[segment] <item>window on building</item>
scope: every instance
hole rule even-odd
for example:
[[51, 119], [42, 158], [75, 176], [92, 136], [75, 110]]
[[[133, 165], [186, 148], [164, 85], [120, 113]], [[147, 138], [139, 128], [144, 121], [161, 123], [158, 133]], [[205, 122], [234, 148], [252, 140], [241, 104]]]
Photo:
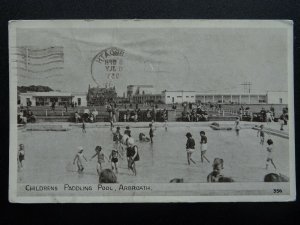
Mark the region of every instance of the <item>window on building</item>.
[[51, 97], [50, 100], [50, 102], [58, 102], [58, 98], [56, 97]]
[[167, 98], [170, 98], [170, 96], [167, 96]]
[[41, 97], [37, 97], [36, 100], [36, 104], [37, 106], [41, 106], [45, 105], [45, 99]]
[[81, 106], [81, 98], [77, 98], [77, 102], [78, 106]]
[[62, 96], [61, 101], [66, 102], [68, 102], [69, 99], [65, 97], [63, 97]]
[[182, 96], [177, 96], [177, 98], [182, 98]]
[[189, 96], [186, 96], [186, 98], [189, 98]]
[[194, 96], [191, 96], [191, 98], [194, 98]]
[[282, 98], [279, 98], [279, 102], [281, 105], [283, 101]]

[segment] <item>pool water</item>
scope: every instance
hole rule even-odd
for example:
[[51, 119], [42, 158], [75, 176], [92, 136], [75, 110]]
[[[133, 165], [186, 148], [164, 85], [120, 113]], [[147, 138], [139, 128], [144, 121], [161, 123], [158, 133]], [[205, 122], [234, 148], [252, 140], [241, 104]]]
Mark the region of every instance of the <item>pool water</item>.
[[[205, 125], [201, 127], [169, 127], [167, 131], [162, 127], [156, 129], [153, 144], [147, 142], [141, 143], [137, 141], [139, 133], [143, 131], [147, 136], [150, 130], [146, 128], [130, 128], [133, 136], [139, 149], [140, 161], [136, 162], [137, 176], [133, 176], [127, 168], [126, 157], [119, 161], [119, 167], [118, 182], [131, 183], [167, 183], [174, 178], [184, 178], [184, 182], [206, 182], [206, 177], [212, 170], [213, 159], [217, 157], [224, 159], [224, 167], [223, 174], [231, 177], [237, 182], [261, 182], [266, 173], [275, 171], [270, 164], [268, 171], [264, 168], [267, 154], [266, 144], [262, 147], [257, 136], [257, 131], [250, 129], [242, 129], [238, 137], [234, 131], [216, 131]], [[85, 163], [85, 169], [83, 174], [78, 174], [76, 165], [71, 164], [78, 150], [77, 146], [83, 146], [85, 155], [88, 161], [95, 152], [95, 147], [100, 144], [103, 148], [103, 153], [108, 157], [113, 147], [112, 134], [109, 127], [97, 128], [87, 128], [84, 134], [80, 127], [73, 127], [68, 131], [32, 131], [18, 130], [18, 142], [24, 144], [26, 154], [23, 168], [18, 174], [18, 182], [36, 184], [62, 184], [66, 183], [81, 184], [99, 183], [96, 171], [97, 159]], [[266, 135], [265, 139], [272, 138], [274, 145], [274, 161], [277, 167], [276, 172], [289, 175], [289, 162], [288, 139]], [[191, 132], [196, 142], [196, 150], [192, 157], [197, 163], [189, 165], [187, 163], [185, 147], [186, 141], [185, 133]], [[201, 163], [200, 156], [200, 130], [204, 130], [208, 139], [208, 149], [206, 155], [210, 162]], [[102, 168], [110, 168], [110, 162], [105, 162]]]

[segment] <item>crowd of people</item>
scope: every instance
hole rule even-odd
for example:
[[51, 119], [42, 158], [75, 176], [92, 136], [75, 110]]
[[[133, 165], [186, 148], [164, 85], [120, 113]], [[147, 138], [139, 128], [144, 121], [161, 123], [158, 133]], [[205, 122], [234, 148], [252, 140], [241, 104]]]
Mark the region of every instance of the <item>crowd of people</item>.
[[36, 122], [36, 117], [33, 113], [29, 108], [30, 107], [28, 107], [24, 108], [20, 109], [20, 110], [17, 114], [17, 123], [19, 124], [23, 124], [32, 123]]
[[206, 121], [208, 120], [208, 114], [205, 105], [201, 104], [186, 103], [182, 103], [183, 110], [182, 113], [181, 121], [191, 122]]
[[[124, 160], [125, 156], [127, 160], [128, 170], [132, 171], [132, 174], [136, 176], [137, 172], [135, 163], [140, 159], [138, 148], [133, 137], [131, 135], [131, 131], [128, 125], [122, 134], [120, 127], [117, 127], [113, 132], [113, 138], [114, 148], [110, 150], [109, 156], [106, 156], [103, 152], [101, 146], [96, 146], [95, 150], [95, 154], [91, 156], [90, 161], [96, 157], [97, 159], [97, 165], [96, 169], [99, 177], [99, 183], [104, 182], [101, 177], [101, 173], [102, 174], [104, 170], [106, 174], [110, 174], [111, 177], [116, 177], [119, 171], [118, 167], [119, 160]], [[78, 146], [78, 151], [72, 163], [77, 165], [77, 169], [78, 173], [82, 173], [84, 170], [84, 161], [88, 162], [88, 160], [84, 153], [84, 149], [82, 146]], [[110, 162], [111, 168], [103, 169], [103, 164], [106, 160]]]
[[284, 125], [286, 125], [288, 120], [288, 108], [286, 107], [282, 109], [282, 112], [278, 112], [280, 113], [277, 115], [273, 106], [270, 107], [270, 109], [265, 109], [263, 106], [259, 112], [254, 112], [249, 108], [251, 107], [245, 107], [242, 105], [239, 110], [239, 116], [241, 121], [266, 122], [268, 123], [273, 122], [277, 122], [284, 123]]
[[[74, 157], [73, 164], [76, 164], [78, 173], [83, 173], [85, 166], [85, 162], [92, 161], [95, 157], [97, 160], [97, 164], [96, 169], [100, 183], [112, 183], [117, 182], [117, 179], [119, 171], [119, 162], [126, 159], [127, 163], [127, 167], [131, 174], [135, 176], [137, 175], [137, 168], [136, 164], [140, 159], [139, 147], [135, 144], [135, 140], [132, 136], [131, 130], [129, 126], [126, 126], [122, 132], [121, 127], [117, 126], [112, 128], [112, 138], [113, 148], [108, 150], [109, 154], [108, 155], [104, 154], [102, 146], [95, 146], [95, 153], [88, 159], [85, 155], [83, 146], [78, 146], [78, 151]], [[200, 157], [201, 163], [211, 163], [210, 159], [207, 157], [208, 145], [208, 137], [202, 129], [199, 133], [200, 137], [199, 148], [196, 148], [197, 146], [191, 132], [186, 133], [186, 147], [185, 149], [187, 157], [187, 164], [191, 166], [191, 163], [196, 164], [196, 160], [192, 156], [196, 149], [200, 149], [201, 156]], [[263, 124], [258, 128], [257, 136], [259, 139], [259, 143], [266, 151], [265, 169], [268, 170], [270, 165], [276, 170], [277, 168], [274, 159], [274, 141], [269, 137], [265, 144], [265, 129]], [[207, 175], [207, 182], [234, 182], [234, 179], [223, 174], [224, 164], [224, 159], [216, 157], [212, 162], [212, 172]], [[145, 142], [153, 143], [155, 134], [154, 120], [149, 125], [149, 135], [140, 132], [138, 138], [140, 143]], [[25, 149], [23, 144], [20, 143], [18, 153], [18, 167], [19, 169], [23, 167], [23, 162], [25, 158]], [[265, 177], [266, 182], [270, 181], [270, 179], [276, 180], [284, 180], [285, 177], [274, 173]], [[239, 132], [241, 128], [240, 123], [240, 119], [239, 116], [235, 122], [234, 127], [237, 136], [239, 136]], [[175, 178], [170, 181], [172, 183], [179, 183], [184, 182], [184, 178]], [[104, 162], [110, 162], [110, 168], [104, 168]]]
[[[103, 152], [102, 146], [95, 146], [95, 153], [90, 157], [90, 161], [96, 158], [98, 163], [96, 168], [99, 178], [99, 182], [117, 182], [117, 175], [119, 172], [119, 161], [126, 159], [128, 169], [133, 175], [137, 175], [136, 163], [140, 160], [139, 150], [131, 133], [130, 127], [126, 126], [125, 130], [122, 132], [120, 127], [114, 127], [118, 110], [119, 121], [130, 122], [149, 121], [149, 134], [139, 133], [138, 138], [139, 142], [146, 142], [153, 143], [155, 130], [154, 123], [158, 121], [165, 122], [165, 130], [167, 130], [168, 113], [168, 109], [159, 109], [155, 106], [142, 111], [137, 104], [135, 109], [128, 109], [125, 111], [119, 111], [116, 105], [112, 104], [107, 104], [106, 109], [109, 114], [113, 139], [114, 148], [110, 150], [110, 154], [106, 156]], [[191, 104], [183, 106], [182, 118], [186, 121], [197, 121], [206, 120], [208, 116], [205, 107], [200, 104], [195, 107]], [[224, 160], [221, 158], [215, 158], [212, 162], [212, 167], [213, 171], [207, 176], [207, 182], [234, 182], [232, 178], [224, 176], [222, 172], [224, 165]], [[85, 122], [95, 122], [99, 113], [94, 107], [93, 112], [86, 108], [81, 116], [76, 110], [75, 115], [75, 123], [82, 122], [82, 132], [86, 133]], [[188, 165], [196, 163], [192, 156], [196, 148], [196, 144], [192, 134], [189, 131], [186, 135], [186, 152]], [[203, 130], [199, 134], [201, 139], [200, 143], [201, 163], [211, 163], [206, 154], [208, 150], [208, 138]], [[266, 170], [271, 165], [277, 170], [273, 157], [274, 148], [272, 139], [266, 140]], [[74, 158], [73, 163], [77, 165], [78, 174], [84, 172], [84, 161], [88, 161], [84, 153], [84, 148], [80, 146], [77, 153]], [[238, 137], [241, 129], [240, 121], [246, 116], [253, 116], [249, 107], [246, 108], [240, 107], [240, 114], [235, 121], [234, 129]], [[27, 108], [21, 110], [18, 114], [18, 123], [25, 123], [35, 121], [35, 115]], [[269, 110], [261, 109], [259, 116], [259, 122], [270, 122], [275, 121], [275, 112], [273, 106]], [[280, 126], [280, 130], [283, 130], [288, 120], [288, 109], [284, 108], [278, 119]], [[25, 152], [24, 145], [20, 143], [18, 154], [18, 168], [22, 168], [25, 157]], [[260, 125], [258, 132], [259, 142], [263, 147], [265, 144], [265, 132], [264, 125]], [[110, 168], [103, 168], [103, 163], [106, 161], [110, 162]], [[169, 182], [183, 182], [183, 179], [175, 179]]]

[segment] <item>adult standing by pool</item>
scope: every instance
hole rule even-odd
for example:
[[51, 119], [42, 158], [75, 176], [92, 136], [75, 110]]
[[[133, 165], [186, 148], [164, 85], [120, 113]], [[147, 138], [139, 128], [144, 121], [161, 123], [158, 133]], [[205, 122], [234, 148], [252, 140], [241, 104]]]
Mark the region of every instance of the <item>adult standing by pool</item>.
[[128, 167], [131, 171], [132, 169], [133, 174], [136, 176], [137, 174], [135, 162], [139, 160], [138, 148], [135, 144], [134, 146], [134, 140], [133, 138], [129, 138], [127, 142], [127, 155]]
[[96, 122], [96, 119], [99, 113], [98, 112], [95, 107], [92, 113], [93, 119], [94, 117], [94, 122]]
[[81, 117], [80, 116], [78, 112], [76, 110], [75, 115], [75, 122], [78, 123]]

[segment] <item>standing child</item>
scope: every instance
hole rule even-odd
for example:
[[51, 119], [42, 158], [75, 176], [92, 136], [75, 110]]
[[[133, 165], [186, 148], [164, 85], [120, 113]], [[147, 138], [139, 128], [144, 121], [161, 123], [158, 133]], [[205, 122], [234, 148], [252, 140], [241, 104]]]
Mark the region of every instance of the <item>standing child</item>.
[[150, 142], [153, 143], [154, 131], [152, 125], [152, 123], [150, 123], [149, 126], [150, 127], [149, 134], [150, 138]]
[[266, 149], [267, 151], [266, 167], [267, 170], [268, 168], [268, 164], [271, 163], [275, 169], [276, 171], [276, 167], [273, 161], [273, 142], [270, 138], [269, 140], [268, 138], [267, 143], [268, 144]]
[[131, 131], [129, 126], [126, 126], [126, 130], [125, 128], [124, 134], [125, 134], [129, 137], [131, 137]]
[[236, 135], [239, 136], [239, 132], [241, 128], [240, 125], [240, 120], [238, 117], [235, 122], [235, 127]]
[[84, 119], [82, 121], [82, 132], [85, 133], [86, 133], [86, 127]]
[[121, 147], [121, 142], [122, 136], [121, 131], [119, 125], [116, 130], [117, 131], [113, 133], [114, 148], [118, 150], [116, 151], [119, 151]]
[[110, 162], [111, 160], [111, 166], [113, 171], [115, 168], [115, 171], [118, 175], [118, 158], [120, 157], [122, 160], [122, 157], [118, 151], [113, 149], [109, 157]]
[[113, 120], [111, 118], [110, 123], [110, 129], [113, 130], [114, 126]]
[[265, 136], [264, 132], [263, 128], [264, 130], [264, 125], [261, 125], [260, 128], [257, 133], [257, 138], [259, 135], [260, 139], [260, 143], [263, 147], [264, 143], [264, 140]]
[[83, 153], [84, 149], [83, 151], [83, 147], [79, 146], [81, 147], [78, 147], [79, 151], [76, 155], [73, 162], [74, 165], [76, 161], [77, 163], [78, 170], [79, 174], [81, 171], [82, 173], [84, 169], [83, 162], [83, 158], [86, 162], [87, 160]]
[[164, 109], [163, 112], [163, 117], [164, 123], [165, 131], [167, 131], [167, 117], [168, 119], [167, 113], [168, 113], [166, 109]]
[[285, 129], [283, 128], [285, 123], [284, 114], [281, 114], [278, 121], [279, 121], [280, 126], [280, 130], [282, 131]]
[[96, 146], [95, 151], [97, 152], [91, 157], [90, 161], [95, 157], [97, 156], [97, 172], [99, 176], [100, 174], [100, 173], [102, 170], [102, 163], [106, 162], [105, 161], [106, 156], [101, 152], [102, 148], [101, 146]]
[[191, 158], [192, 153], [195, 151], [195, 142], [193, 138], [192, 137], [191, 133], [188, 132], [186, 135], [187, 139], [186, 146], [187, 157], [188, 165], [190, 165], [190, 161], [192, 161], [195, 165], [195, 161]]
[[205, 155], [207, 150], [207, 136], [206, 138], [205, 133], [204, 131], [200, 131], [200, 135], [201, 139], [200, 143], [201, 149], [201, 161], [203, 164], [203, 159], [205, 159], [209, 164], [210, 162]]
[[19, 146], [18, 154], [17, 158], [18, 166], [19, 169], [23, 167], [23, 163], [22, 163], [25, 158], [25, 153], [24, 146], [25, 145], [21, 144]]

